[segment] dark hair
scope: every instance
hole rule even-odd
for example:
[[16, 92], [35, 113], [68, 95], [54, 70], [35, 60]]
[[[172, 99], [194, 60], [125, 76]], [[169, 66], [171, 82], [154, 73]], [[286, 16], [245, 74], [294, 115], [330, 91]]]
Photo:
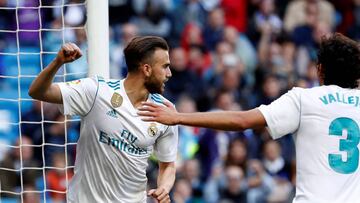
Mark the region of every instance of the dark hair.
[[357, 79], [360, 79], [360, 47], [358, 43], [343, 35], [339, 33], [336, 33], [329, 37], [323, 37], [321, 41], [320, 47], [317, 55], [318, 59], [317, 63], [321, 65], [321, 75], [324, 80], [324, 85], [337, 85], [344, 88], [354, 88], [358, 87]]
[[125, 60], [128, 68], [128, 72], [133, 72], [137, 70], [141, 63], [143, 63], [151, 57], [157, 48], [159, 48], [165, 50], [169, 50], [168, 44], [167, 43], [163, 38], [155, 36], [145, 36], [141, 37], [137, 37], [133, 38], [129, 44], [128, 44], [124, 50]]

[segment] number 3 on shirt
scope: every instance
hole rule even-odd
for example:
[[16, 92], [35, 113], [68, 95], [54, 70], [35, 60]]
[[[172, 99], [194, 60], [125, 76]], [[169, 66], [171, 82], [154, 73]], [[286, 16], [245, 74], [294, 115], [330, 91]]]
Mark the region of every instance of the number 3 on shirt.
[[360, 132], [358, 124], [353, 120], [349, 118], [344, 117], [340, 117], [332, 121], [329, 127], [329, 136], [342, 136], [344, 129], [347, 133], [347, 139], [339, 139], [339, 150], [347, 153], [347, 157], [346, 162], [342, 160], [342, 154], [329, 154], [328, 159], [330, 167], [335, 171], [339, 173], [345, 174], [349, 174], [355, 172], [358, 167], [359, 161], [359, 151], [358, 146], [360, 139]]

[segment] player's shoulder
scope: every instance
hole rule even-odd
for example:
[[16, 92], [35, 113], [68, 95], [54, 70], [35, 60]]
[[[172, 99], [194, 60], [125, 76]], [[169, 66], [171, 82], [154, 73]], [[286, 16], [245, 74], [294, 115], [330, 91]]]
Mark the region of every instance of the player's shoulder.
[[102, 77], [98, 76], [91, 76], [93, 77], [80, 78], [82, 79], [74, 80], [67, 83], [76, 84], [89, 85], [93, 85], [97, 86], [99, 83], [99, 82], [103, 80]]
[[344, 88], [340, 87], [336, 85], [320, 85], [322, 86], [318, 86], [309, 88], [305, 88], [295, 87], [288, 92], [291, 92], [291, 95], [295, 95], [304, 98], [317, 98], [322, 95], [331, 94], [335, 92], [341, 93], [340, 92], [344, 93], [350, 91], [355, 92], [353, 91], [358, 91], [359, 95], [360, 94], [360, 90]]
[[152, 102], [159, 104], [164, 104], [165, 101], [172, 103], [167, 99], [163, 96], [163, 95], [155, 93], [156, 94], [150, 94], [150, 98]]
[[320, 92], [329, 91], [327, 90], [332, 89], [335, 87], [329, 86], [317, 86], [308, 88], [298, 87], [293, 87], [293, 88], [289, 90], [289, 92], [293, 92], [301, 94], [311, 93]]
[[97, 78], [99, 85], [105, 88], [109, 88], [115, 90], [120, 90], [122, 88], [121, 85], [121, 80], [119, 79], [110, 79], [104, 78], [100, 76], [97, 76]]
[[317, 87], [306, 88], [300, 87], [294, 87], [289, 90], [288, 91], [285, 95], [289, 97], [293, 98], [297, 100], [301, 100], [301, 98], [308, 98], [313, 97], [319, 94], [321, 94], [321, 92], [324, 92], [323, 87], [319, 86]]
[[159, 104], [163, 104], [165, 100], [165, 96], [164, 98], [161, 94], [154, 93], [156, 94], [150, 94], [150, 98], [152, 102], [153, 101], [155, 103]]
[[306, 88], [298, 87], [294, 87], [290, 89], [289, 89], [286, 94], [286, 95], [290, 95], [299, 96], [304, 93], [304, 91], [308, 90]]
[[320, 85], [322, 86], [318, 86], [310, 88], [302, 88], [305, 93], [315, 94], [320, 93], [322, 94], [323, 93], [337, 91], [347, 91], [348, 89], [340, 87], [336, 85]]
[[63, 83], [65, 84], [72, 87], [82, 87], [87, 88], [96, 87], [98, 82], [97, 83], [97, 79], [94, 77], [85, 77], [87, 78], [82, 78], [69, 81]]

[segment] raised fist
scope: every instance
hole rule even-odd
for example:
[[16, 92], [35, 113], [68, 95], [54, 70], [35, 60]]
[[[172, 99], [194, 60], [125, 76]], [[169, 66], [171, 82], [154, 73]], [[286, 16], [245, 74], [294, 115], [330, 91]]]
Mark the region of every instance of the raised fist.
[[63, 45], [62, 46], [57, 55], [57, 60], [61, 62], [62, 63], [66, 63], [71, 62], [76, 60], [82, 56], [82, 53], [79, 47], [73, 43], [67, 43]]

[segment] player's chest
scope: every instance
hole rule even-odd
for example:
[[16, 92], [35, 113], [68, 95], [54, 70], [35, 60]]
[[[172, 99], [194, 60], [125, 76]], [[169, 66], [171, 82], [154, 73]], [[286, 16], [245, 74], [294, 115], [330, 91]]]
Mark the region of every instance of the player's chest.
[[97, 129], [101, 130], [100, 134], [103, 136], [98, 139], [104, 141], [105, 139], [111, 142], [121, 142], [140, 147], [148, 147], [153, 145], [158, 137], [162, 135], [166, 130], [168, 126], [163, 125], [158, 123], [149, 122], [145, 122], [137, 115], [137, 111], [131, 106], [127, 103], [123, 101], [119, 103], [111, 100], [117, 100], [120, 98], [113, 98], [103, 97], [94, 107], [94, 114], [91, 116], [96, 116], [98, 122], [95, 123]]

